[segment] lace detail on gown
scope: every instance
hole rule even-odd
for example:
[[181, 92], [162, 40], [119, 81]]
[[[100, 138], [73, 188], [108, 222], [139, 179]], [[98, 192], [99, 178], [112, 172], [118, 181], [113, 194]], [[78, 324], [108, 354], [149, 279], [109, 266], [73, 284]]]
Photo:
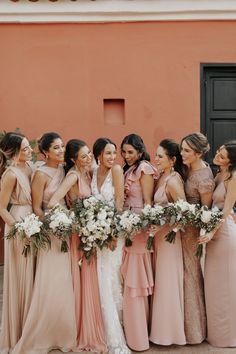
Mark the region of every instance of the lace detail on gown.
[[[116, 248], [113, 252], [108, 249], [98, 250], [97, 253], [97, 268], [99, 287], [103, 317], [105, 327], [108, 350], [112, 354], [127, 354], [131, 353], [126, 344], [122, 326], [122, 314], [123, 300], [120, 268], [122, 261], [122, 254], [124, 243], [124, 239], [118, 239]], [[99, 193], [97, 186], [97, 169], [95, 169], [93, 175], [91, 187], [93, 195], [99, 199], [107, 202], [111, 205], [114, 205], [114, 189], [112, 183], [112, 175], [110, 170], [103, 184]]]

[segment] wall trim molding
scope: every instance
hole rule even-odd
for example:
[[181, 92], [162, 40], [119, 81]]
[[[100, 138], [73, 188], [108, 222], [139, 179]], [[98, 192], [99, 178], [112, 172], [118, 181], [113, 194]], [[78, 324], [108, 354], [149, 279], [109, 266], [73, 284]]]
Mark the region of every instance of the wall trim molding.
[[88, 23], [111, 22], [159, 21], [182, 21], [215, 20], [236, 20], [236, 0], [98, 0], [94, 1], [88, 0], [79, 0], [75, 1], [65, 0], [60, 0], [53, 2], [46, 0], [40, 0], [36, 2], [32, 2], [28, 0], [20, 0], [16, 2], [9, 0], [0, 0], [0, 23]]

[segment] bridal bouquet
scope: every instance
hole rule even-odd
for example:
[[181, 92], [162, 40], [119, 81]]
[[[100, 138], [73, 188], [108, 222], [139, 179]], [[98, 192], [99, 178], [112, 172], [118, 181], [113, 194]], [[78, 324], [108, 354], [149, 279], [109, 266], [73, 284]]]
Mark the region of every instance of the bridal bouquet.
[[[164, 207], [158, 204], [155, 204], [152, 208], [150, 205], [146, 205], [142, 210], [141, 215], [141, 220], [143, 228], [147, 228], [149, 224], [150, 225], [156, 225], [161, 226], [165, 225], [166, 222], [165, 217], [165, 211]], [[151, 232], [149, 232], [149, 236], [147, 240], [147, 249], [150, 250], [153, 248], [154, 234]]]
[[191, 204], [186, 201], [182, 200], [178, 200], [177, 202], [173, 203], [168, 203], [168, 204], [165, 209], [165, 213], [167, 221], [170, 225], [176, 225], [176, 227], [166, 235], [165, 239], [170, 243], [174, 243], [177, 231], [180, 229], [184, 230], [184, 229], [187, 225], [191, 225], [194, 224], [198, 208], [198, 206], [194, 204]]
[[125, 238], [125, 244], [127, 247], [132, 246], [132, 241], [134, 236], [136, 232], [140, 230], [142, 226], [142, 222], [140, 217], [138, 214], [134, 213], [129, 210], [126, 210], [120, 214], [116, 214], [115, 217], [115, 226], [118, 238], [120, 236], [126, 237]]
[[59, 204], [56, 204], [50, 211], [46, 213], [43, 222], [44, 220], [44, 232], [54, 236], [61, 240], [61, 251], [64, 252], [68, 252], [68, 238], [71, 236], [72, 232], [72, 228], [74, 223], [75, 215], [73, 211], [69, 211], [64, 207]]
[[110, 206], [104, 202], [98, 199], [93, 196], [83, 199], [75, 206], [76, 211], [77, 223], [76, 227], [80, 237], [80, 247], [83, 251], [86, 259], [89, 259], [92, 255], [96, 253], [97, 248], [102, 249], [109, 246], [109, 243], [114, 239], [115, 233], [115, 228], [114, 217], [115, 213], [114, 208]]
[[38, 219], [40, 218], [33, 213], [28, 215], [21, 221], [15, 223], [9, 232], [6, 236], [7, 239], [15, 238], [17, 234], [20, 235], [24, 245], [22, 253], [26, 258], [30, 252], [31, 248], [35, 254], [39, 249], [43, 248], [44, 249], [50, 246], [50, 240], [48, 236], [44, 234], [42, 229], [43, 223]]
[[[200, 237], [205, 235], [207, 233], [211, 232], [223, 219], [223, 213], [218, 207], [214, 207], [210, 209], [206, 206], [202, 206], [197, 212], [195, 218], [195, 226], [199, 228], [200, 230]], [[201, 258], [203, 254], [203, 244], [198, 244], [195, 255], [199, 258]]]

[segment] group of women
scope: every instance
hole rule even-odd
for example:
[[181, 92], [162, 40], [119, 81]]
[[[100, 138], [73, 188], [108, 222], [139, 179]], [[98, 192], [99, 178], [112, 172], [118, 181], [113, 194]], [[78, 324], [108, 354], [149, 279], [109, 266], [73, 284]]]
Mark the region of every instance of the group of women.
[[[170, 139], [161, 140], [155, 156], [156, 169], [151, 163], [142, 138], [135, 134], [126, 135], [121, 144], [121, 154], [124, 160], [123, 168], [115, 163], [117, 148], [115, 143], [107, 138], [98, 138], [94, 144], [92, 153], [86, 143], [77, 139], [69, 140], [65, 148], [60, 136], [55, 133], [45, 133], [38, 142], [40, 152], [45, 156], [45, 163], [33, 171], [31, 161], [32, 150], [26, 137], [18, 133], [8, 132], [0, 142], [0, 169], [1, 177], [0, 200], [0, 216], [5, 221], [5, 235], [14, 224], [32, 211], [40, 217], [49, 209], [58, 203], [70, 208], [75, 200], [93, 195], [115, 207], [119, 211], [128, 208], [139, 214], [145, 204], [158, 203], [162, 205], [182, 199], [210, 207], [217, 206], [223, 210], [223, 221], [211, 232], [199, 239], [199, 231], [191, 226], [186, 227], [184, 231], [178, 231], [175, 243], [171, 244], [165, 241], [165, 235], [171, 230], [171, 226], [158, 227], [151, 224], [149, 231], [136, 233], [131, 247], [125, 247], [124, 240], [120, 238], [110, 245], [110, 249], [97, 250], [97, 254], [87, 263], [79, 247], [79, 234], [72, 234], [69, 253], [61, 252], [59, 239], [51, 236], [51, 249], [39, 251], [36, 257], [32, 254], [26, 258], [22, 256], [23, 241], [17, 236], [12, 240], [5, 239], [5, 255], [2, 322], [0, 338], [0, 354], [45, 354], [54, 349], [78, 352], [85, 350], [100, 353], [129, 354], [130, 350], [143, 351], [148, 349], [150, 341], [162, 345], [176, 344], [180, 345], [201, 343], [206, 338], [212, 346], [227, 347], [236, 347], [236, 225], [234, 221], [233, 208], [236, 198], [236, 140], [224, 143], [215, 154], [214, 163], [220, 168], [215, 180], [210, 168], [203, 159], [210, 146], [202, 133], [190, 134], [182, 139], [180, 145]], [[204, 271], [204, 277], [199, 259], [194, 255], [198, 241], [207, 244]], [[153, 253], [146, 249], [146, 244], [150, 232], [155, 234]]]

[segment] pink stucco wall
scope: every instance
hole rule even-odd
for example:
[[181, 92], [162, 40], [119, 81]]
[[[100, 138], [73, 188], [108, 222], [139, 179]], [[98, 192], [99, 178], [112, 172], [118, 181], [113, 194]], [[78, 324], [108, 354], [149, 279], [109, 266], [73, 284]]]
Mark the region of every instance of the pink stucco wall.
[[[236, 62], [236, 22], [214, 22], [173, 22], [94, 24], [45, 24], [41, 25], [19, 24], [0, 25], [0, 116], [1, 122], [0, 129], [9, 130], [20, 127], [23, 132], [31, 138], [39, 136], [45, 131], [54, 130], [60, 132], [65, 140], [72, 137], [82, 138], [90, 144], [99, 136], [109, 136], [119, 144], [123, 136], [131, 132], [136, 132], [142, 135], [152, 155], [159, 140], [165, 137], [172, 137], [178, 139], [184, 134], [200, 129], [200, 62]], [[103, 98], [123, 98], [125, 102], [125, 124], [104, 122]]]

